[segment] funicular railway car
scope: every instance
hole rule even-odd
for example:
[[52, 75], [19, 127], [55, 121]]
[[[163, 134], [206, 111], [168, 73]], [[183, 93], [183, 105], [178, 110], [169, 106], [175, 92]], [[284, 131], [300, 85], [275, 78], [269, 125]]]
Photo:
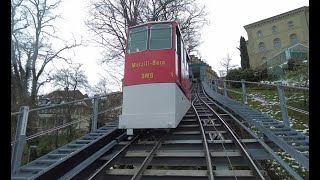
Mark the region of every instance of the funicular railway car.
[[191, 105], [191, 98], [188, 60], [189, 62], [189, 56], [186, 50], [177, 22], [157, 21], [134, 26], [128, 28], [128, 37], [126, 45], [125, 62], [122, 113], [119, 118], [119, 129], [127, 129], [127, 134], [132, 135], [134, 129], [165, 128], [176, 128], [179, 123]]

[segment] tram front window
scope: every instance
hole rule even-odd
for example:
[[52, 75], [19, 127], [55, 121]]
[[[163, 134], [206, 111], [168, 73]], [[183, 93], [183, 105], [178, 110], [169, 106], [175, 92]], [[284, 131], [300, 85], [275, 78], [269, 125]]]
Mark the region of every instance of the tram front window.
[[150, 50], [156, 50], [167, 49], [171, 49], [172, 47], [172, 26], [169, 24], [155, 24], [150, 27], [151, 30], [150, 35]]
[[148, 31], [147, 27], [136, 27], [138, 28], [131, 29], [129, 33], [128, 44], [128, 52], [129, 54], [137, 52], [139, 52], [143, 51], [147, 49]]

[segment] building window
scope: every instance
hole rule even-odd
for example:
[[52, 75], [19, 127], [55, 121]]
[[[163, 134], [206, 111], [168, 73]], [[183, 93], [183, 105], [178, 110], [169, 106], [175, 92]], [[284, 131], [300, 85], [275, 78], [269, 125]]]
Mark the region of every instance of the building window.
[[298, 43], [298, 39], [296, 34], [291, 34], [290, 37], [291, 45], [294, 45]]
[[275, 50], [276, 49], [280, 49], [281, 47], [281, 43], [279, 38], [275, 38], [277, 39], [274, 39], [273, 43], [274, 45]]
[[262, 42], [260, 42], [258, 46], [259, 50], [259, 52], [263, 52], [267, 49], [265, 49], [265, 44]]
[[289, 21], [288, 24], [288, 28], [291, 29], [294, 27], [293, 21]]
[[260, 38], [262, 37], [262, 33], [260, 29], [258, 32], [257, 30], [257, 37]]
[[278, 30], [276, 26], [273, 26], [272, 29], [272, 34], [276, 34], [278, 31]]

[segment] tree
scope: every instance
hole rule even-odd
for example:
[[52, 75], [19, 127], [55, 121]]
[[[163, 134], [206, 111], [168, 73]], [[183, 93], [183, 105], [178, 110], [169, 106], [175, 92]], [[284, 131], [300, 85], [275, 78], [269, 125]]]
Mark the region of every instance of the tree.
[[101, 78], [97, 83], [97, 84], [92, 87], [91, 89], [95, 94], [104, 95], [105, 95], [111, 92], [111, 89], [110, 91], [108, 84], [111, 82], [107, 82], [109, 81], [105, 78]]
[[[64, 95], [65, 93], [64, 101], [67, 102], [77, 100], [76, 97], [77, 90], [81, 89], [79, 88], [84, 88], [84, 89], [88, 88], [88, 79], [84, 72], [81, 68], [82, 64], [79, 64], [72, 67], [60, 69], [50, 77], [53, 79], [53, 85], [55, 86], [64, 88], [65, 92]], [[66, 112], [64, 113], [62, 118], [66, 120], [66, 123], [72, 122], [74, 118], [73, 117], [76, 108], [75, 104], [70, 104], [66, 106], [65, 110]], [[67, 130], [69, 137], [68, 135], [68, 140], [71, 141], [74, 135], [74, 132], [72, 126], [68, 126]], [[57, 122], [54, 124], [58, 124]], [[56, 121], [58, 120], [57, 118]], [[56, 137], [57, 139], [57, 134]]]
[[221, 66], [222, 66], [226, 69], [227, 75], [229, 71], [229, 70], [236, 67], [236, 65], [232, 65], [231, 62], [232, 59], [231, 58], [228, 53], [226, 58], [222, 58], [224, 59], [220, 62]]
[[95, 42], [102, 46], [104, 49], [102, 63], [115, 63], [112, 67], [109, 64], [109, 69], [116, 69], [123, 66], [125, 47], [125, 42], [127, 38], [127, 28], [139, 24], [151, 21], [178, 21], [188, 50], [190, 52], [200, 45], [200, 30], [204, 25], [208, 23], [204, 6], [200, 7], [195, 0], [92, 0], [90, 6], [89, 13], [89, 17], [86, 21], [87, 26], [96, 36]]
[[[84, 71], [81, 68], [82, 64], [78, 64], [73, 67], [71, 66], [67, 68], [64, 68], [59, 70], [54, 74], [50, 77], [53, 79], [53, 85], [58, 86], [56, 87], [61, 87], [68, 90], [70, 89], [74, 91], [73, 92], [78, 89], [83, 88], [85, 89], [88, 88], [88, 81]], [[74, 95], [73, 95], [72, 96], [73, 101], [75, 97]]]
[[[236, 69], [229, 70], [228, 74], [226, 75], [226, 79], [228, 80], [241, 81], [243, 78], [246, 81], [252, 82], [256, 82], [261, 80], [260, 76], [259, 76], [257, 71], [250, 69], [234, 68]], [[237, 87], [241, 87], [241, 85], [240, 83], [236, 83], [232, 86]]]
[[[87, 77], [84, 72], [81, 68], [82, 64], [78, 64], [73, 67], [65, 68], [59, 70], [54, 74], [52, 76], [53, 81], [53, 85], [64, 88], [66, 97], [65, 96], [63, 101], [68, 102], [76, 100], [76, 90], [80, 90], [78, 89], [83, 88], [85, 89], [88, 88], [88, 82]], [[73, 104], [69, 104], [71, 105], [67, 105], [65, 109], [67, 111], [63, 114], [64, 116], [65, 121], [66, 119], [66, 123], [71, 122], [72, 122], [73, 118], [74, 111], [75, 105]], [[72, 126], [68, 126], [68, 133], [69, 135], [67, 139], [72, 140], [74, 133]]]
[[57, 59], [61, 59], [70, 62], [67, 58], [62, 57], [60, 53], [78, 46], [82, 43], [78, 43], [75, 41], [69, 45], [66, 41], [64, 46], [57, 49], [54, 48], [51, 39], [60, 39], [54, 35], [56, 32], [56, 28], [53, 23], [59, 16], [52, 13], [53, 11], [59, 7], [61, 0], [52, 1], [42, 0], [12, 0], [11, 3], [11, 92], [12, 94], [11, 99], [12, 111], [16, 111], [20, 105], [28, 105], [32, 106], [36, 104], [36, 99], [39, 88], [51, 80], [44, 77], [45, 81], [39, 82], [45, 73], [45, 69], [49, 63]]
[[241, 67], [242, 69], [246, 69], [250, 68], [249, 60], [249, 56], [248, 54], [246, 42], [244, 37], [241, 36], [240, 39], [240, 47], [236, 47], [240, 50], [241, 63]]
[[[99, 99], [99, 112], [104, 112], [100, 114], [97, 123], [97, 127], [100, 127], [113, 120], [117, 119], [121, 113], [121, 109], [115, 108], [117, 109], [112, 109], [114, 108], [122, 105], [122, 93], [121, 91], [117, 92], [115, 92], [111, 89], [110, 85], [115, 84], [117, 84], [113, 86], [119, 86], [116, 81], [111, 81], [106, 78], [102, 75], [101, 77], [97, 83], [92, 87], [91, 86], [91, 91], [95, 94], [102, 95], [106, 95], [106, 96]], [[108, 94], [111, 93], [113, 94]]]

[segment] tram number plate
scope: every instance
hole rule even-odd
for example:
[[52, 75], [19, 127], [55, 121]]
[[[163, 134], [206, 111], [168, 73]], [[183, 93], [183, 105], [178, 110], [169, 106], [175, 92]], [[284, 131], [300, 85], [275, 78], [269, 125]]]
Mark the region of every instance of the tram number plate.
[[141, 79], [153, 79], [154, 75], [153, 73], [142, 73], [141, 75]]

